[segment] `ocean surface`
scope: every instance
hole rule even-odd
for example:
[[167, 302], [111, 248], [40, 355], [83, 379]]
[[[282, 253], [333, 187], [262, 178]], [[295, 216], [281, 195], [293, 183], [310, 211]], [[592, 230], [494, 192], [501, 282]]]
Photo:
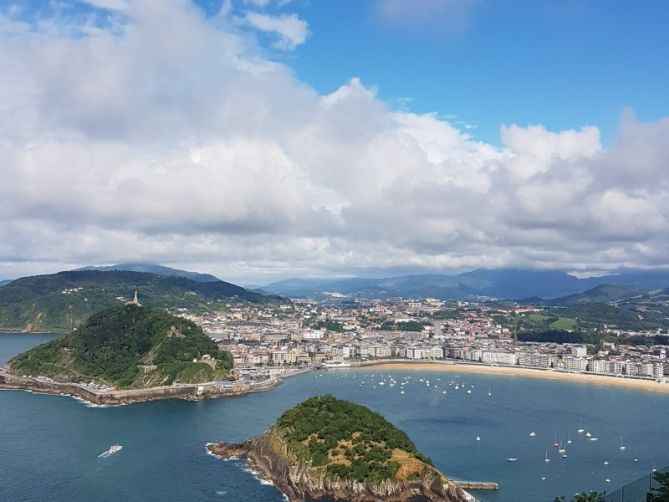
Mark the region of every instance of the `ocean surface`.
[[[309, 396], [328, 393], [371, 407], [406, 432], [446, 475], [461, 479], [499, 482], [501, 489], [497, 493], [475, 492], [478, 499], [488, 502], [550, 502], [558, 495], [569, 495], [582, 490], [612, 490], [647, 473], [654, 463], [658, 468], [669, 464], [669, 436], [667, 426], [669, 395], [599, 386], [516, 377], [416, 371], [382, 371], [375, 369], [313, 373], [290, 379], [272, 391], [239, 397], [193, 402], [175, 400], [116, 407], [92, 407], [70, 398], [15, 391], [0, 391], [0, 502], [36, 501], [71, 502], [110, 501], [281, 501], [284, 497], [271, 485], [259, 483], [243, 460], [224, 462], [204, 452], [206, 442], [239, 441], [262, 433], [283, 411]], [[31, 346], [53, 338], [49, 335], [0, 334], [0, 363]], [[123, 451], [103, 459], [97, 456], [115, 443], [123, 445]], [[568, 458], [561, 458], [553, 446], [556, 437], [566, 446]], [[599, 439], [591, 442], [576, 430], [581, 427]], [[626, 449], [619, 450], [621, 437]], [[551, 462], [544, 462], [546, 451]]]

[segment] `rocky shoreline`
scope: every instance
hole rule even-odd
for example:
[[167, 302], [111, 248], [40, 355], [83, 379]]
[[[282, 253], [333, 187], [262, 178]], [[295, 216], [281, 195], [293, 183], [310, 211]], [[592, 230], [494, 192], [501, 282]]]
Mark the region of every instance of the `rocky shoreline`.
[[261, 478], [271, 481], [291, 502], [301, 502], [307, 499], [319, 499], [324, 497], [355, 502], [406, 502], [412, 500], [423, 500], [433, 502], [470, 502], [476, 499], [433, 468], [419, 480], [401, 482], [389, 480], [376, 484], [332, 477], [323, 469], [314, 468], [309, 464], [298, 460], [288, 449], [280, 435], [274, 428], [270, 428], [266, 433], [259, 437], [237, 444], [211, 443], [206, 446], [209, 452], [223, 459], [245, 457], [249, 459], [254, 469], [258, 471]]

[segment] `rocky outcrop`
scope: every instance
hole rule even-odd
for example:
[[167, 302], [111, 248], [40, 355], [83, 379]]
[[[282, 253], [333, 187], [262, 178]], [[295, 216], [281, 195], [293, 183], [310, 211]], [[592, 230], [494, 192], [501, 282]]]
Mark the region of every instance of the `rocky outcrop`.
[[259, 472], [261, 477], [272, 481], [278, 489], [284, 493], [291, 502], [303, 501], [308, 498], [317, 499], [325, 497], [356, 502], [402, 502], [412, 500], [422, 500], [448, 502], [462, 502], [474, 500], [470, 495], [449, 480], [433, 467], [426, 464], [425, 473], [418, 479], [403, 482], [388, 480], [375, 484], [349, 479], [343, 479], [329, 474], [325, 468], [312, 467], [308, 462], [300, 461], [289, 449], [276, 427], [271, 427], [266, 433], [259, 437], [237, 444], [220, 443], [207, 445], [209, 451], [223, 458], [239, 457], [244, 456], [249, 458]]

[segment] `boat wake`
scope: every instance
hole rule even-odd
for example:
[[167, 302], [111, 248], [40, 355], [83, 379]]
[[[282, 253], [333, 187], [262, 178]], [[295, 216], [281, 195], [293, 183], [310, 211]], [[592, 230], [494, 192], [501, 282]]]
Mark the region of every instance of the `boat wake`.
[[114, 444], [107, 450], [98, 455], [98, 458], [106, 458], [122, 450], [123, 446]]

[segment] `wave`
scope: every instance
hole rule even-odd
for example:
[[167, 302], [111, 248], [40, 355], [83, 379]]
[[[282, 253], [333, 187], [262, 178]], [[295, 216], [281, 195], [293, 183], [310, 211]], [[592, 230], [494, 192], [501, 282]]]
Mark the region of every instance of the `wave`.
[[274, 486], [274, 484], [271, 480], [265, 479], [261, 477], [259, 472], [251, 467], [253, 462], [249, 459], [247, 459], [246, 464], [242, 469], [245, 472], [252, 474], [256, 480], [260, 482], [262, 485], [269, 486]]

